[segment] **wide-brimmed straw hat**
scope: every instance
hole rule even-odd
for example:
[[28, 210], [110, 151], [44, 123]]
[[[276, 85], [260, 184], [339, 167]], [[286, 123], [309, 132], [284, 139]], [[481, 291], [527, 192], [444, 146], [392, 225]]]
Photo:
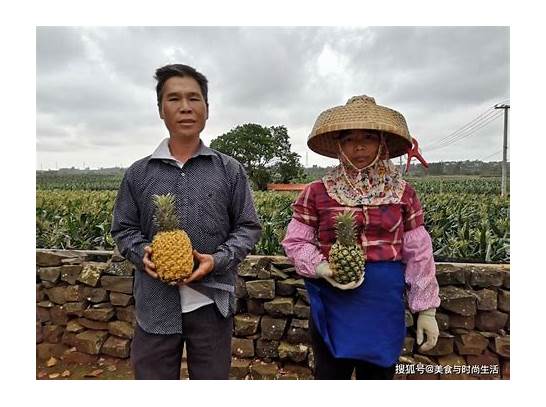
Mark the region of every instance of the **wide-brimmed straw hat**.
[[309, 136], [307, 143], [309, 148], [316, 153], [333, 158], [338, 158], [338, 149], [337, 138], [341, 130], [363, 129], [383, 131], [389, 152], [389, 158], [396, 157], [407, 153], [412, 145], [412, 139], [409, 133], [406, 121], [402, 114], [392, 109], [376, 104], [374, 98], [364, 95], [351, 97], [345, 105], [336, 107], [326, 110], [319, 115]]

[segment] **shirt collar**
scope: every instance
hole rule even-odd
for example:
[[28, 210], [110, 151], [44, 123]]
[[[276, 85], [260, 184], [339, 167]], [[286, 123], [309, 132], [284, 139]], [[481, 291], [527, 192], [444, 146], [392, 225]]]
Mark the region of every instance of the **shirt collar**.
[[[159, 145], [152, 154], [150, 158], [151, 159], [172, 160], [177, 161], [175, 157], [172, 156], [168, 146], [169, 138], [164, 138]], [[197, 151], [193, 154], [191, 158], [196, 157], [200, 155], [207, 155], [211, 156], [215, 155], [212, 149], [211, 149], [204, 144], [202, 140], [200, 140], [199, 147]]]

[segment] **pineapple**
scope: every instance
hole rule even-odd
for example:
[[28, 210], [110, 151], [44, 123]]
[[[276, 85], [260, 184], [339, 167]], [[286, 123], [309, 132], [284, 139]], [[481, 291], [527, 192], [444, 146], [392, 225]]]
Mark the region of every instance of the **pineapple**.
[[364, 273], [365, 257], [361, 248], [356, 241], [355, 230], [355, 222], [351, 210], [337, 215], [335, 219], [336, 241], [332, 247], [329, 254], [329, 261], [334, 280], [340, 284], [345, 284], [359, 281]]
[[156, 272], [161, 280], [168, 283], [172, 283], [188, 277], [192, 274], [193, 266], [192, 244], [186, 232], [180, 229], [178, 225], [178, 218], [175, 211], [175, 197], [171, 194], [164, 195], [154, 195], [153, 200], [155, 208], [154, 222], [158, 228], [158, 232], [155, 235], [152, 242], [152, 260], [156, 267]]

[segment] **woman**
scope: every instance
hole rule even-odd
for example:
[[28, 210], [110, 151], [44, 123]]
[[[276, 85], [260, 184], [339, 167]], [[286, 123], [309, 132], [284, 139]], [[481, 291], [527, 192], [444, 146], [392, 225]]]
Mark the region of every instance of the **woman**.
[[[315, 359], [315, 379], [350, 379], [356, 368], [356, 379], [392, 379], [403, 345], [406, 332], [404, 294], [405, 290], [410, 311], [419, 313], [417, 321], [417, 344], [422, 345], [425, 334], [427, 339], [420, 349], [425, 352], [435, 346], [439, 333], [434, 311], [440, 304], [430, 237], [424, 227], [422, 208], [413, 188], [407, 183], [389, 159], [404, 154], [411, 148], [412, 142], [404, 117], [396, 111], [376, 104], [372, 97], [358, 96], [350, 99], [346, 105], [328, 109], [319, 116], [308, 139], [308, 147], [318, 154], [339, 159], [340, 164], [331, 170], [320, 180], [308, 184], [293, 205], [293, 216], [282, 244], [288, 257], [293, 261], [299, 274], [304, 277], [311, 304], [310, 332]], [[351, 210], [357, 226], [357, 240], [365, 256], [364, 276], [357, 281], [344, 284], [337, 283], [327, 256], [336, 240], [335, 215]]]

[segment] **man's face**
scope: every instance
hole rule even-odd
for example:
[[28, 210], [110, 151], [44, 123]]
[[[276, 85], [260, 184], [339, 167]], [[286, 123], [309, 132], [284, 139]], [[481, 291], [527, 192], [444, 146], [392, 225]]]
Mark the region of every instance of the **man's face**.
[[201, 90], [197, 81], [190, 77], [183, 77], [175, 76], [170, 78], [164, 83], [161, 101], [160, 115], [169, 131], [170, 135], [174, 137], [189, 138], [199, 136], [200, 132], [204, 129], [206, 120], [208, 119], [208, 111]]

